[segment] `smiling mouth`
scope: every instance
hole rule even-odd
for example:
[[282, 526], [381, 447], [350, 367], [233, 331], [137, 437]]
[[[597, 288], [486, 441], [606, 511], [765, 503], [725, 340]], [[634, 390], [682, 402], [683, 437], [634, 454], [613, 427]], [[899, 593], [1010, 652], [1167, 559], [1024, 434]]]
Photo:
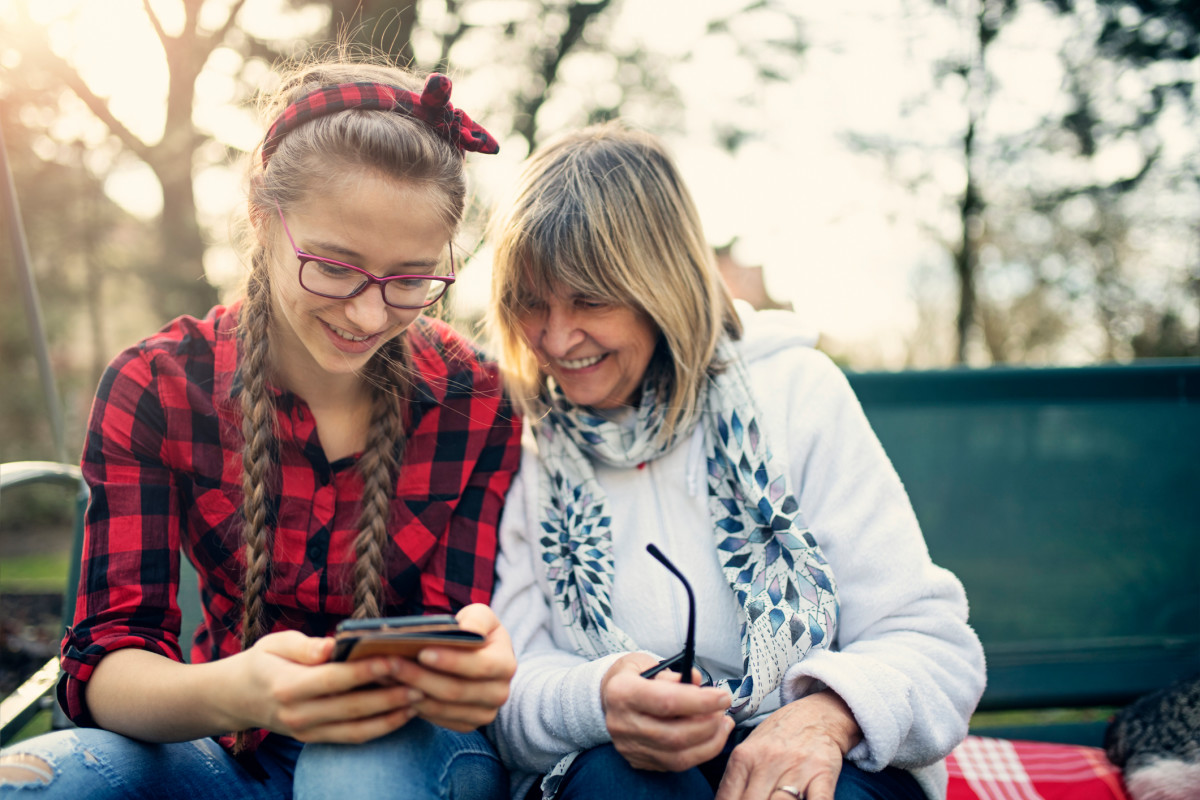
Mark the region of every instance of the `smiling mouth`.
[[586, 368], [595, 365], [605, 358], [606, 354], [586, 358], [570, 360], [561, 359], [557, 360], [557, 364], [561, 367], [570, 370], [577, 370]]
[[328, 328], [339, 337], [347, 341], [352, 342], [361, 343], [373, 338], [374, 334], [361, 336], [355, 336], [346, 331], [328, 323], [325, 323]]

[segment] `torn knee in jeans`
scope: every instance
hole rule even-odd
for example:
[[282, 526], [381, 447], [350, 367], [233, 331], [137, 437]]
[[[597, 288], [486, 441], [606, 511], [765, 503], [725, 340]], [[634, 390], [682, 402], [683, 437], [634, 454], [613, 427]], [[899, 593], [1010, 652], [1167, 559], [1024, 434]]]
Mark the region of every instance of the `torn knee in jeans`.
[[18, 753], [0, 755], [0, 786], [41, 785], [48, 785], [54, 777], [53, 769], [45, 759], [29, 754]]

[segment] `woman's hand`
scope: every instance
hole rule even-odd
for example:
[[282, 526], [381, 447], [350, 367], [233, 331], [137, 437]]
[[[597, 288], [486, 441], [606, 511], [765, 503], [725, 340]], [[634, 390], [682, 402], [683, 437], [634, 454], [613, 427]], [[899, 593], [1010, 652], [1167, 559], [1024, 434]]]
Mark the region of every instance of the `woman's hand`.
[[794, 787], [805, 800], [832, 800], [844, 755], [862, 739], [861, 731], [844, 701], [831, 691], [823, 691], [801, 698], [776, 710], [733, 750], [715, 800], [787, 800], [788, 793], [778, 789], [782, 786]]
[[508, 698], [510, 683], [516, 669], [516, 660], [508, 633], [488, 605], [473, 604], [462, 608], [456, 616], [462, 628], [482, 634], [485, 638], [484, 646], [477, 649], [429, 646], [421, 650], [415, 661], [400, 659], [400, 666], [392, 675], [393, 679], [419, 691], [422, 696], [414, 705], [418, 715], [430, 722], [455, 731], [467, 732], [489, 723], [494, 719], [499, 708]]
[[643, 679], [639, 673], [657, 664], [653, 658], [643, 653], [630, 653], [617, 660], [606, 673], [601, 684], [601, 695], [607, 727], [616, 750], [635, 768], [659, 771], [683, 771], [715, 757], [722, 749], [735, 723], [726, 713], [730, 703], [730, 695], [721, 689], [680, 684], [676, 673], [663, 671], [652, 680]]
[[305, 742], [316, 741], [359, 743], [385, 735], [403, 726], [417, 714], [414, 703], [423, 696], [418, 690], [388, 680], [401, 669], [400, 658], [373, 658], [344, 663], [327, 663], [332, 653], [334, 639], [309, 637], [294, 630], [265, 635], [249, 650], [235, 657], [243, 659], [253, 700], [248, 706], [255, 712], [241, 727], [263, 727]]

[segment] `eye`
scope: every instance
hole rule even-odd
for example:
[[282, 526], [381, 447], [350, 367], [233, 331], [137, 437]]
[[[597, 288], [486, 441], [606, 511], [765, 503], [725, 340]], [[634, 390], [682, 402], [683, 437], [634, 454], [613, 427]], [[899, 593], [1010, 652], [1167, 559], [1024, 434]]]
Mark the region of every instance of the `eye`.
[[542, 298], [532, 295], [523, 295], [516, 298], [516, 307], [526, 314], [543, 312], [546, 307], [546, 303]]
[[316, 267], [323, 276], [334, 279], [353, 278], [357, 279], [359, 276], [353, 269], [316, 258], [307, 259], [307, 263]]
[[605, 308], [609, 305], [606, 301], [594, 297], [580, 296], [573, 299], [574, 305], [578, 308], [584, 310], [592, 310]]

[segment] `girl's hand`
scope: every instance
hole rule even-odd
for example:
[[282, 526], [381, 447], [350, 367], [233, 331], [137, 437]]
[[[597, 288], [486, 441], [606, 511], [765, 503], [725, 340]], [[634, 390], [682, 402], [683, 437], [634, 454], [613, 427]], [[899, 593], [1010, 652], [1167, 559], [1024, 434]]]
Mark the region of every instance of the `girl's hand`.
[[262, 727], [306, 742], [315, 741], [359, 743], [385, 735], [401, 727], [416, 715], [414, 703], [423, 697], [415, 688], [388, 681], [400, 670], [399, 658], [374, 658], [344, 663], [328, 663], [333, 647], [333, 638], [313, 638], [294, 630], [265, 635], [249, 650], [230, 659], [239, 659], [245, 672], [248, 695], [237, 699], [247, 715], [241, 727]]
[[606, 673], [601, 684], [601, 696], [607, 726], [615, 748], [635, 768], [659, 771], [682, 771], [707, 761], [720, 753], [735, 723], [726, 713], [730, 703], [730, 694], [720, 689], [679, 684], [679, 675], [667, 671], [661, 672], [652, 680], [643, 679], [639, 673], [657, 664], [653, 658], [643, 653], [630, 653], [617, 660]]
[[516, 669], [516, 661], [509, 635], [489, 606], [481, 604], [472, 604], [463, 608], [456, 616], [462, 628], [482, 634], [485, 638], [484, 646], [477, 649], [432, 646], [422, 649], [415, 660], [400, 659], [392, 678], [420, 692], [421, 697], [414, 705], [417, 715], [433, 723], [455, 731], [467, 732], [489, 723], [494, 719], [499, 708], [508, 698], [510, 683]]
[[774, 711], [733, 751], [716, 796], [716, 800], [787, 800], [790, 793], [779, 790], [782, 785], [799, 789], [804, 800], [834, 800], [834, 792], [844, 756], [863, 736], [846, 703], [832, 691], [824, 691], [803, 697]]

